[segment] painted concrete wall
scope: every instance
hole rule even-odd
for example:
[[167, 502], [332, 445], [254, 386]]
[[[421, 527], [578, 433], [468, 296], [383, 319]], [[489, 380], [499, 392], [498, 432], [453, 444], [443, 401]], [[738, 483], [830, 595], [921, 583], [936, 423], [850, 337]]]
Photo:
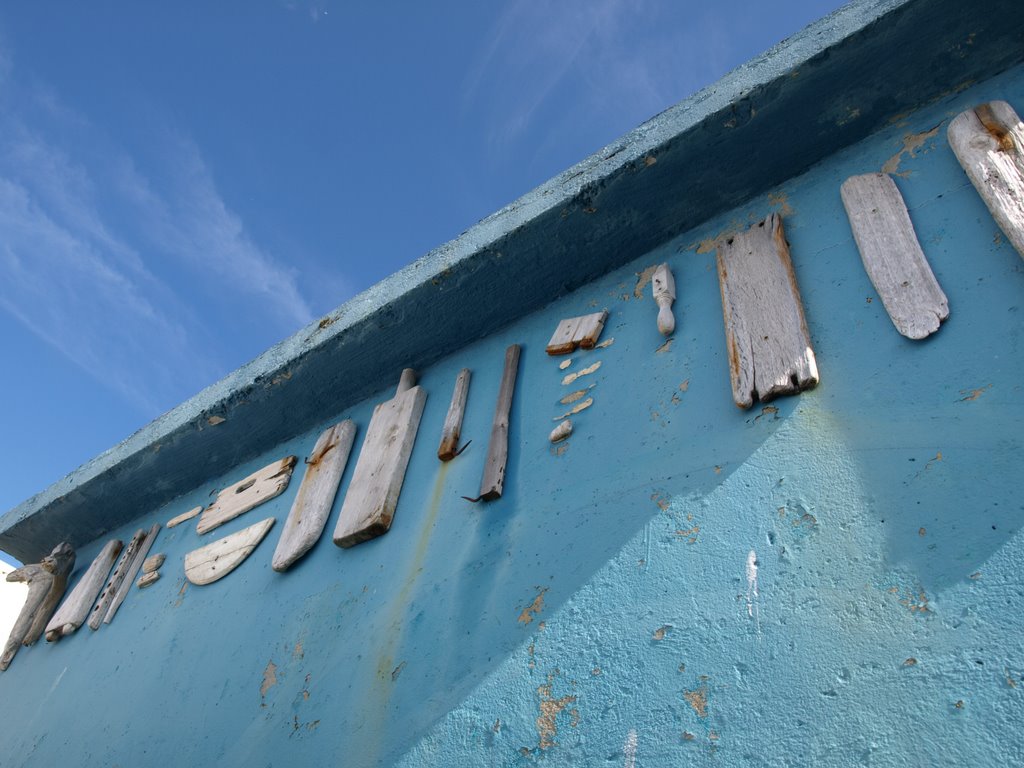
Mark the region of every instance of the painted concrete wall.
[[[344, 552], [325, 538], [288, 574], [273, 573], [269, 561], [300, 477], [283, 495], [201, 539], [190, 524], [162, 532], [154, 550], [168, 554], [161, 581], [145, 592], [133, 592], [109, 627], [22, 651], [0, 681], [0, 739], [4, 764], [154, 765], [651, 766], [704, 762], [722, 765], [1008, 765], [1024, 763], [1024, 604], [1021, 470], [1024, 262], [1005, 242], [946, 146], [944, 128], [956, 112], [992, 98], [1006, 98], [1024, 112], [1024, 69], [1017, 68], [922, 109], [766, 194], [675, 239], [421, 372], [429, 398], [392, 532]], [[712, 237], [747, 226], [772, 211], [782, 212], [822, 378], [819, 389], [743, 413], [731, 401]], [[894, 171], [931, 264], [950, 301], [951, 318], [933, 339], [917, 344], [897, 335], [862, 269], [840, 201], [839, 185], [848, 175], [884, 168]], [[477, 492], [504, 350], [513, 341], [524, 345], [511, 423], [511, 456], [504, 498], [483, 506], [460, 499]], [[250, 559], [224, 580], [202, 588], [185, 584], [180, 565], [187, 551], [271, 514], [279, 525]], [[349, 416], [364, 430], [375, 402], [390, 397], [393, 386], [349, 410], [323, 414], [323, 423], [119, 530], [119, 538], [210, 499], [211, 492], [290, 452], [306, 457], [321, 427]], [[559, 318], [608, 306], [607, 348], [576, 354], [567, 372], [542, 351]], [[448, 466], [434, 456], [455, 375], [465, 365], [474, 371], [463, 435], [473, 444]], [[657, 333], [646, 268], [668, 260], [678, 285], [677, 333], [669, 345]], [[546, 440], [568, 392], [593, 385], [594, 406], [575, 417], [576, 433], [561, 450]], [[562, 376], [599, 362], [601, 368], [566, 387]], [[83, 569], [103, 544], [100, 539], [78, 553]], [[329, 527], [354, 469], [350, 464]]]

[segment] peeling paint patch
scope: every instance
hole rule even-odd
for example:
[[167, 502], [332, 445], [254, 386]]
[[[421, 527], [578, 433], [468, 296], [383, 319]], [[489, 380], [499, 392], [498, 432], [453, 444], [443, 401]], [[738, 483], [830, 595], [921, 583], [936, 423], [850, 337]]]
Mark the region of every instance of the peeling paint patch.
[[655, 641], [659, 641], [663, 640], [668, 632], [672, 627], [669, 625], [663, 625], [654, 631], [651, 638]]
[[[555, 739], [557, 735], [557, 716], [571, 704], [575, 704], [578, 698], [574, 695], [566, 695], [556, 699], [552, 694], [553, 683], [557, 670], [548, 674], [546, 683], [539, 686], [537, 692], [539, 699], [539, 714], [535, 722], [539, 738], [538, 747], [542, 750], [558, 745]], [[574, 708], [569, 710], [571, 727], [576, 727], [579, 721], [579, 711]]]
[[683, 691], [683, 696], [697, 715], [701, 718], [706, 718], [708, 713], [708, 688], [705, 682], [701, 684], [697, 689]]
[[297, 660], [304, 658], [304, 651], [301, 639], [295, 643], [296, 644], [293, 650], [292, 658]]
[[[697, 536], [700, 531], [700, 526], [695, 525], [688, 529], [678, 529], [675, 531], [675, 535], [687, 538], [687, 544], [691, 545], [697, 542]], [[688, 515], [688, 519], [692, 520], [692, 515]]]
[[655, 264], [647, 267], [642, 271], [636, 274], [638, 278], [633, 292], [633, 296], [638, 299], [642, 298], [644, 290], [651, 280], [659, 265]]
[[577, 390], [565, 396], [559, 400], [559, 403], [563, 405], [569, 405], [583, 398], [588, 392], [591, 389], [597, 385], [592, 385], [585, 389]]
[[881, 169], [882, 173], [897, 174], [903, 156], [907, 155], [913, 158], [929, 139], [935, 137], [941, 126], [938, 125], [929, 130], [914, 134], [906, 134], [903, 138], [903, 146], [898, 152], [888, 159]]
[[590, 366], [573, 373], [566, 375], [562, 380], [562, 385], [568, 385], [572, 383], [582, 376], [591, 374], [600, 368], [601, 364], [601, 361], [597, 361]]
[[530, 624], [537, 615], [543, 610], [544, 602], [544, 596], [548, 589], [547, 587], [540, 588], [538, 593], [530, 605], [523, 609], [518, 618], [518, 622], [526, 625]]
[[669, 338], [656, 349], [655, 352], [657, 354], [661, 354], [670, 350], [674, 341], [674, 338]]
[[211, 426], [215, 426], [225, 422], [226, 420], [225, 418], [218, 415], [214, 415], [207, 418], [207, 423]]
[[559, 370], [564, 370], [572, 364], [573, 360], [571, 358], [562, 361], [559, 365]]
[[769, 205], [777, 208], [780, 215], [785, 216], [789, 216], [794, 212], [788, 201], [788, 195], [783, 192], [773, 194], [769, 194], [768, 199]]
[[554, 421], [560, 421], [576, 414], [590, 407], [594, 404], [593, 398], [588, 398], [565, 413], [552, 419]]
[[986, 391], [992, 387], [992, 383], [983, 387], [975, 389], [966, 389], [960, 390], [960, 394], [965, 396], [959, 399], [958, 402], [967, 402], [976, 400]]
[[615, 341], [615, 337], [611, 337], [596, 345], [595, 348], [600, 349], [608, 348], [613, 345]]
[[[260, 694], [263, 699], [269, 690], [278, 683], [276, 673], [277, 667], [271, 659], [263, 672], [262, 683], [260, 687]], [[266, 706], [265, 702], [260, 706]]]
[[670, 507], [670, 503], [668, 498], [658, 493], [651, 494], [651, 498], [662, 511], [668, 511]]

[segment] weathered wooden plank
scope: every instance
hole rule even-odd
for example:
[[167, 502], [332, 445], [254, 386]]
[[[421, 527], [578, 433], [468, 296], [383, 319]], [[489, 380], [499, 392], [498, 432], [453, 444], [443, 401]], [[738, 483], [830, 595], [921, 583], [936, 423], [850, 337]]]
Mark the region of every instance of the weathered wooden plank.
[[578, 345], [577, 338], [577, 332], [582, 318], [577, 317], [561, 319], [546, 348], [546, 353], [553, 356], [557, 355], [568, 354], [575, 350]]
[[328, 428], [320, 435], [306, 464], [306, 470], [273, 556], [272, 566], [275, 571], [283, 572], [308, 552], [321, 536], [332, 508], [344, 472], [347, 465], [357, 430], [355, 423], [349, 419]]
[[271, 500], [283, 492], [288, 485], [296, 460], [296, 456], [288, 456], [270, 464], [220, 492], [215, 501], [201, 514], [197, 527], [197, 533], [203, 534], [267, 501]]
[[160, 569], [165, 561], [166, 556], [162, 552], [151, 556], [145, 559], [142, 566], [144, 574], [154, 572]]
[[46, 626], [45, 633], [47, 641], [54, 642], [76, 631], [86, 619], [109, 574], [111, 567], [123, 547], [122, 540], [114, 539], [108, 541]]
[[88, 625], [94, 631], [98, 629], [104, 618], [117, 592], [124, 580], [134, 560], [136, 554], [145, 540], [147, 533], [144, 529], [139, 529], [127, 546], [123, 550], [120, 558], [89, 616]]
[[61, 542], [40, 563], [26, 564], [7, 574], [6, 581], [26, 583], [28, 589], [25, 602], [12, 627], [0, 657], [0, 672], [6, 670], [22, 645], [33, 645], [43, 633], [53, 613], [64, 594], [76, 557], [74, 550], [67, 542]]
[[947, 138], [959, 162], [991, 213], [996, 222], [1020, 256], [1024, 259], [1024, 124], [1011, 106], [1006, 101], [996, 100], [965, 111], [952, 120], [947, 131]]
[[549, 436], [550, 443], [556, 443], [565, 440], [572, 434], [573, 426], [570, 420], [565, 419], [552, 430]]
[[419, 386], [412, 386], [415, 374], [410, 369], [406, 369], [410, 376], [404, 372], [395, 397], [377, 406], [374, 411], [339, 517], [333, 537], [335, 544], [342, 547], [350, 547], [386, 533], [390, 528], [417, 433], [427, 393]]
[[892, 177], [884, 173], [869, 173], [848, 178], [841, 186], [841, 195], [865, 269], [894, 325], [901, 334], [912, 339], [922, 339], [935, 332], [949, 314], [948, 300], [938, 283], [921, 248], [902, 197]]
[[469, 368], [463, 368], [457, 377], [449, 409], [447, 413], [438, 450], [438, 458], [443, 461], [449, 461], [459, 454], [459, 443], [471, 376]]
[[207, 585], [222, 578], [239, 566], [254, 550], [267, 534], [275, 522], [275, 518], [271, 517], [217, 540], [186, 554], [184, 564], [186, 578], [195, 585]]
[[514, 393], [520, 355], [520, 345], [514, 344], [507, 348], [503, 373], [495, 410], [487, 456], [480, 491], [479, 499], [487, 501], [501, 498], [507, 466], [509, 419]]
[[160, 523], [154, 523], [135, 556], [126, 575], [112, 601], [103, 621], [107, 624], [111, 622], [130, 590], [137, 574], [146, 559], [161, 528]]
[[579, 326], [576, 333], [575, 340], [582, 349], [594, 349], [601, 334], [608, 316], [607, 309], [600, 312], [581, 317]]
[[674, 278], [667, 263], [662, 263], [654, 272], [652, 278], [652, 291], [653, 297], [659, 309], [657, 324], [659, 331], [666, 336], [670, 336], [675, 330], [675, 319], [672, 310], [672, 305], [676, 298]]
[[203, 506], [199, 505], [185, 512], [174, 517], [166, 523], [166, 528], [172, 528], [195, 517], [203, 510]]
[[160, 578], [160, 574], [159, 571], [151, 571], [143, 574], [137, 582], [137, 587], [141, 589], [149, 586]]
[[783, 394], [792, 394], [817, 385], [818, 374], [781, 218], [777, 213], [747, 230], [721, 241], [716, 251], [734, 401], [742, 408], [749, 408], [755, 399], [766, 401]]

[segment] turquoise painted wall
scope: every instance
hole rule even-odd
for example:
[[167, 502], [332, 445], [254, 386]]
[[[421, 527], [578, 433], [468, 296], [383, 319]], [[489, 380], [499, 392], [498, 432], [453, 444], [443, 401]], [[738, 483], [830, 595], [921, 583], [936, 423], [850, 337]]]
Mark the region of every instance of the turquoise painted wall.
[[[429, 397], [393, 528], [385, 537], [343, 552], [325, 538], [288, 574], [273, 573], [269, 563], [301, 474], [283, 495], [201, 539], [190, 524], [162, 531], [154, 550], [168, 554], [161, 581], [147, 591], [134, 591], [110, 626], [21, 652], [0, 680], [0, 749], [4, 764], [152, 765], [651, 766], [706, 762], [722, 765], [1007, 765], [1024, 763], [1024, 592], [1020, 497], [1023, 363], [1020, 347], [1024, 262], [1005, 242], [945, 143], [945, 127], [956, 112], [992, 98], [1005, 98], [1024, 112], [1024, 69], [1018, 68], [925, 108], [788, 182], [421, 372]], [[743, 413], [731, 401], [712, 237], [747, 226], [772, 211], [782, 212], [822, 378], [816, 390]], [[838, 194], [844, 178], [886, 166], [895, 171], [924, 249], [950, 301], [951, 318], [931, 340], [913, 343], [897, 335], [861, 266]], [[461, 500], [478, 489], [505, 346], [524, 344], [512, 417], [510, 465], [504, 498], [483, 506]], [[279, 522], [255, 554], [226, 579], [204, 588], [185, 584], [181, 563], [188, 551], [270, 514]], [[576, 354], [569, 372], [542, 351], [559, 318], [608, 307], [607, 348]], [[308, 456], [319, 427], [120, 529], [119, 538], [210, 499], [211, 492], [288, 453]], [[474, 370], [463, 437], [473, 444], [448, 466], [434, 456], [455, 375], [464, 365]], [[662, 261], [671, 263], [678, 291], [676, 336], [668, 346], [655, 330], [656, 306], [638, 273]], [[575, 417], [576, 431], [563, 453], [546, 442], [563, 394], [591, 384], [595, 405]], [[389, 389], [343, 413], [324, 413], [321, 427], [350, 416], [364, 433], [374, 403], [392, 396]], [[566, 388], [562, 376], [599, 361], [600, 369]], [[105, 539], [79, 551], [79, 569], [86, 567]], [[332, 530], [355, 462], [348, 469], [329, 526]]]

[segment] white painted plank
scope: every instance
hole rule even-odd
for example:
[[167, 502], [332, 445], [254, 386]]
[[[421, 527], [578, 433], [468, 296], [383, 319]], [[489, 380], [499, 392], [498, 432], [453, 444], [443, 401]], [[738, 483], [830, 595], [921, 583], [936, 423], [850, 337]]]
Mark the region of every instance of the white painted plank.
[[88, 626], [94, 631], [98, 629], [126, 575], [132, 564], [136, 554], [146, 538], [147, 532], [143, 529], [139, 529], [125, 548], [100, 596], [89, 615]]
[[748, 230], [721, 241], [716, 250], [734, 400], [741, 408], [750, 408], [755, 398], [763, 402], [784, 394], [792, 394], [817, 385], [818, 373], [780, 215], [773, 214]]
[[458, 455], [461, 430], [469, 388], [471, 373], [467, 367], [460, 371], [457, 377], [449, 409], [443, 426], [442, 435], [438, 450], [438, 458], [443, 461], [450, 461]]
[[113, 619], [120, 606], [123, 602], [131, 588], [137, 574], [146, 559], [151, 548], [161, 528], [160, 523], [155, 523], [151, 528], [129, 567], [128, 571], [117, 592], [104, 618], [104, 623], [109, 624]]
[[1024, 259], [1024, 124], [1011, 106], [1006, 101], [996, 100], [962, 112], [950, 123], [947, 133], [948, 140], [958, 160], [999, 226], [1020, 256]]
[[355, 423], [350, 420], [345, 420], [330, 427], [320, 435], [306, 464], [305, 474], [284, 526], [272, 560], [272, 566], [275, 571], [284, 572], [309, 551], [321, 536], [332, 508], [344, 472], [347, 465], [357, 430]]
[[403, 382], [394, 398], [378, 405], [375, 409], [342, 507], [333, 537], [335, 544], [342, 547], [350, 547], [386, 533], [391, 525], [418, 429], [427, 393], [418, 385], [402, 391]]
[[123, 546], [122, 541], [113, 538], [106, 544], [90, 565], [85, 573], [48, 623], [45, 632], [47, 641], [54, 642], [73, 633], [84, 623], [106, 580], [112, 566]]
[[605, 325], [608, 315], [608, 310], [603, 310], [600, 312], [590, 314], [579, 318], [580, 322], [574, 339], [581, 348], [586, 349], [593, 349], [596, 345]]
[[578, 345], [577, 333], [581, 319], [580, 317], [561, 319], [546, 348], [546, 353], [553, 356], [572, 353]]
[[935, 332], [949, 314], [948, 300], [938, 283], [921, 248], [902, 197], [892, 177], [883, 173], [869, 173], [848, 178], [841, 187], [841, 195], [864, 266], [894, 325], [901, 334], [912, 339], [922, 339]]
[[296, 460], [296, 456], [289, 456], [270, 464], [220, 492], [214, 502], [202, 513], [197, 526], [197, 533], [203, 534], [267, 501], [271, 500], [283, 492], [288, 485]]
[[675, 319], [672, 310], [672, 306], [676, 298], [674, 278], [667, 263], [662, 263], [654, 272], [652, 278], [652, 295], [659, 309], [657, 321], [657, 326], [662, 335], [669, 336], [675, 331]]
[[195, 585], [207, 585], [222, 578], [239, 566], [254, 550], [267, 534], [275, 522], [275, 518], [271, 517], [217, 540], [185, 555], [184, 566], [186, 578]]
[[508, 460], [508, 438], [510, 409], [512, 404], [521, 349], [517, 343], [507, 347], [503, 373], [494, 415], [488, 451], [480, 491], [479, 500], [489, 501], [501, 498]]
[[195, 517], [203, 510], [203, 506], [199, 505], [185, 512], [174, 517], [166, 523], [166, 528], [173, 528]]

